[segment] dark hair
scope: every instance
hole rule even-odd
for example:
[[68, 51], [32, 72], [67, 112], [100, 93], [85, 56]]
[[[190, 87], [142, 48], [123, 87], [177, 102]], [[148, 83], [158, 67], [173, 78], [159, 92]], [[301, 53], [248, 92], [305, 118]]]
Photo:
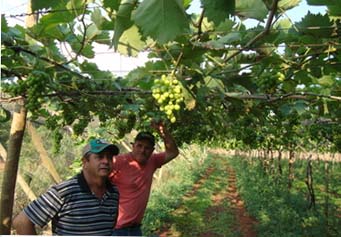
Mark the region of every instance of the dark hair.
[[137, 141], [146, 140], [150, 142], [153, 147], [155, 144], [155, 138], [153, 134], [149, 132], [144, 131], [139, 133], [138, 133], [136, 137], [135, 138], [135, 142]]
[[92, 152], [87, 152], [87, 153], [83, 155], [82, 159], [87, 159], [85, 160], [89, 161], [91, 153]]

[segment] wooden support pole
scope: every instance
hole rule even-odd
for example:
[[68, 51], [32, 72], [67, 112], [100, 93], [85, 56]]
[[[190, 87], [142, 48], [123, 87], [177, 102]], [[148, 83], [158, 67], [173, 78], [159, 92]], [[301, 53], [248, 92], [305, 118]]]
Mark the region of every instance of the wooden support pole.
[[[27, 183], [18, 171], [17, 177], [17, 181], [22, 189], [29, 199], [31, 201], [35, 200], [37, 198], [33, 191], [32, 191]], [[5, 149], [1, 143], [0, 144], [0, 154], [2, 158], [3, 158], [5, 162], [7, 158], [7, 153]]]
[[48, 154], [43, 145], [43, 142], [41, 138], [34, 127], [31, 122], [27, 122], [27, 128], [30, 135], [33, 143], [40, 156], [42, 163], [47, 169], [53, 178], [56, 183], [58, 183], [62, 181], [57, 171], [54, 166], [53, 162], [52, 161], [49, 157]]

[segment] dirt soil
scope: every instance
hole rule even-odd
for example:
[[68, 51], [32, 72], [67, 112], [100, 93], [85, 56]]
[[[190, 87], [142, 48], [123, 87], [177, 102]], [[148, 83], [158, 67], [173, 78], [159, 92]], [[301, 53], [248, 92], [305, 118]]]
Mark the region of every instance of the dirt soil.
[[257, 236], [257, 234], [255, 230], [255, 226], [257, 223], [256, 219], [255, 219], [249, 215], [244, 205], [243, 201], [238, 193], [236, 183], [237, 180], [235, 171], [229, 165], [228, 170], [229, 176], [228, 180], [229, 180], [228, 192], [227, 197], [231, 204], [231, 206], [234, 211], [234, 212], [237, 222], [235, 229], [236, 230], [241, 233], [241, 236], [246, 237], [253, 237]]
[[[226, 211], [226, 207], [220, 204], [225, 200], [229, 200], [231, 210], [235, 217], [236, 222], [235, 223], [232, 231], [242, 237], [256, 237], [257, 235], [255, 228], [257, 224], [257, 220], [256, 220], [248, 214], [243, 201], [240, 196], [237, 189], [237, 179], [236, 174], [233, 168], [228, 164], [227, 168], [229, 176], [227, 186], [227, 192], [219, 193], [215, 194], [212, 198], [213, 202], [215, 205], [206, 209], [205, 212], [205, 219], [209, 220], [211, 215]], [[196, 195], [196, 192], [204, 181], [212, 172], [212, 168], [208, 168], [204, 176], [193, 186], [192, 190], [188, 192], [186, 196]], [[158, 235], [160, 237], [168, 237], [173, 236], [172, 230], [167, 229], [167, 224]], [[210, 237], [217, 236], [217, 234], [206, 232], [200, 234], [200, 237]], [[225, 236], [223, 233], [227, 230], [222, 230], [220, 236]]]

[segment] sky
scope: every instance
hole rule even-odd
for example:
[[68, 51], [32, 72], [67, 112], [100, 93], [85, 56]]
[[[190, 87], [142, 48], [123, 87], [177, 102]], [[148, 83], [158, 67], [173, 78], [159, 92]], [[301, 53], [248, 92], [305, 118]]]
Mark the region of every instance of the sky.
[[[126, 74], [131, 70], [139, 66], [142, 66], [147, 60], [147, 53], [142, 53], [137, 57], [128, 57], [115, 53], [113, 49], [108, 49], [108, 46], [104, 45], [96, 47], [96, 57], [92, 61], [97, 63], [98, 67], [102, 70], [108, 70], [119, 76], [122, 76]], [[9, 17], [7, 16], [22, 14], [27, 11], [27, 4], [28, 0], [1, 0], [0, 11], [1, 9], [1, 14], [5, 14], [6, 18], [10, 25], [20, 24], [24, 24], [24, 17]], [[313, 13], [325, 12], [327, 10], [323, 7], [314, 7], [306, 5], [306, 0], [302, 0], [299, 6], [287, 12], [288, 16], [295, 22], [300, 21], [303, 16], [309, 11]], [[188, 13], [196, 12], [200, 11], [200, 0], [193, 0], [191, 6], [188, 10]], [[247, 24], [251, 25], [259, 22], [250, 20]]]

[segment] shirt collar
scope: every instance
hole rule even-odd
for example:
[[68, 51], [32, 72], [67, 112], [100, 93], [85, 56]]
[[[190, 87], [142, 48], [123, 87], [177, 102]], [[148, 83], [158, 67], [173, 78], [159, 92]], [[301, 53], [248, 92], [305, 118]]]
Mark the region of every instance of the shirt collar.
[[[83, 171], [77, 175], [77, 179], [81, 189], [83, 192], [92, 193], [84, 176]], [[113, 186], [110, 182], [108, 178], [106, 181], [106, 187], [107, 191], [108, 191], [112, 192], [113, 190]]]

